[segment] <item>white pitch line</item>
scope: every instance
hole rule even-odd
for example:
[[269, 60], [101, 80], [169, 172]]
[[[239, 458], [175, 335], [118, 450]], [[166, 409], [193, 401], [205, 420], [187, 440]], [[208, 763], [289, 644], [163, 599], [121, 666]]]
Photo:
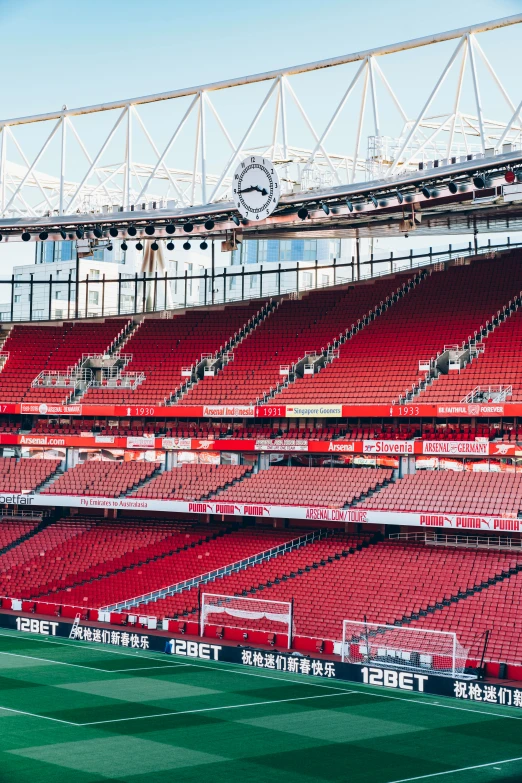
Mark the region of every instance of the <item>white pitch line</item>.
[[440, 776], [459, 773], [461, 772], [475, 770], [494, 766], [497, 764], [505, 764], [517, 762], [522, 760], [522, 757], [516, 757], [516, 758], [501, 760], [483, 764], [459, 768], [430, 774], [392, 781], [388, 783], [409, 783], [412, 781], [424, 780]]
[[287, 699], [247, 703], [236, 705], [226, 705], [215, 707], [173, 712], [169, 712], [150, 715], [129, 717], [129, 718], [114, 719], [78, 724], [77, 725], [84, 727], [112, 723], [125, 722], [139, 720], [144, 720], [153, 718], [193, 714], [212, 711], [236, 709], [293, 702], [307, 700], [325, 698], [331, 698], [337, 696], [348, 695], [357, 691], [345, 691], [341, 693], [326, 694], [298, 697]]
[[65, 666], [87, 669], [91, 671], [110, 674], [117, 673], [124, 673], [128, 671], [138, 671], [154, 669], [154, 670], [175, 669], [191, 665], [189, 664], [177, 663], [169, 664], [158, 661], [159, 666], [151, 667], [150, 666], [133, 668], [116, 670], [107, 670], [92, 666], [78, 664], [40, 657], [0, 651], [0, 655], [4, 655], [14, 657], [38, 661], [40, 662]]
[[77, 723], [55, 718], [48, 716], [42, 715], [5, 707], [0, 705], [0, 711], [4, 710], [5, 711], [11, 712], [22, 715], [27, 716], [48, 720], [68, 725], [77, 727], [83, 725]]
[[[224, 661], [220, 661], [218, 666], [208, 665], [200, 659], [189, 663], [181, 663], [177, 665], [214, 670], [231, 674], [235, 674], [279, 681], [295, 684], [308, 685], [347, 693], [347, 688], [322, 681], [314, 681], [311, 677], [300, 680], [289, 679], [288, 677], [262, 673], [258, 671], [248, 671], [239, 669], [239, 664]], [[522, 720], [522, 716], [472, 708], [473, 709], [430, 701], [431, 694], [427, 694], [421, 699], [407, 698], [376, 692], [370, 686], [349, 682], [350, 687], [357, 686], [357, 690], [349, 690], [350, 693], [363, 693], [371, 697], [407, 702], [414, 702], [427, 706], [479, 714], [492, 717], [516, 720]], [[17, 639], [24, 638], [30, 641], [67, 647], [74, 647], [84, 650], [91, 650], [95, 652], [102, 652], [134, 658], [133, 654], [86, 644], [69, 644], [64, 642], [52, 641], [47, 637], [43, 639], [32, 636], [23, 636], [19, 633], [13, 634], [0, 633], [0, 636]], [[161, 659], [148, 655], [139, 655], [143, 658], [158, 661]], [[175, 655], [171, 657], [180, 658]]]

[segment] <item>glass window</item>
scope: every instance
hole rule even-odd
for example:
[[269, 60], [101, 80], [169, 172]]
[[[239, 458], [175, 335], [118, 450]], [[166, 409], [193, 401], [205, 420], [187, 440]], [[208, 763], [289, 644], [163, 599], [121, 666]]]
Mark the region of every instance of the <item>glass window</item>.
[[59, 289], [54, 291], [54, 298], [55, 300], [59, 300], [63, 298], [63, 291]]
[[312, 285], [312, 273], [310, 272], [304, 272], [303, 275], [303, 285], [306, 287], [311, 287]]
[[265, 263], [268, 259], [268, 240], [258, 240], [258, 250], [257, 259], [258, 263]]
[[316, 259], [317, 247], [317, 240], [304, 240], [303, 245], [303, 260], [312, 261]]
[[89, 305], [90, 304], [98, 305], [99, 299], [99, 292], [97, 291], [89, 291], [88, 298]]
[[246, 264], [253, 264], [257, 263], [258, 244], [257, 241], [248, 240], [244, 242], [245, 251]]
[[280, 262], [287, 261], [291, 261], [292, 247], [292, 240], [285, 240], [280, 242]]
[[278, 240], [268, 240], [267, 243], [268, 248], [267, 251], [267, 262], [278, 262], [280, 253], [279, 242]]
[[20, 303], [22, 298], [21, 294], [18, 294], [14, 296], [14, 302], [16, 303]]
[[10, 313], [8, 312], [0, 312], [0, 321], [9, 321], [10, 317]]
[[44, 310], [42, 309], [35, 309], [33, 312], [33, 317], [36, 319], [40, 319], [44, 318]]
[[292, 240], [291, 245], [291, 261], [299, 261], [303, 260], [304, 256], [304, 240]]
[[57, 243], [58, 247], [57, 260], [62, 261], [68, 261], [75, 260], [76, 256], [76, 252], [73, 241], [64, 241]]
[[55, 318], [60, 319], [62, 319], [64, 316], [64, 311], [61, 309], [56, 309], [54, 312]]
[[99, 280], [100, 278], [100, 271], [97, 269], [90, 269], [89, 272], [89, 278], [93, 280]]

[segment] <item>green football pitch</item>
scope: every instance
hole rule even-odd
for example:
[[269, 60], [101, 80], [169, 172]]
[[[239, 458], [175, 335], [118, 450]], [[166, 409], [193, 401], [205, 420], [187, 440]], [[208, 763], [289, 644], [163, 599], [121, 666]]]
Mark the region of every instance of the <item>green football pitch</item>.
[[155, 781], [208, 781], [212, 783], [303, 783], [311, 781], [345, 781], [349, 783], [403, 783], [416, 780], [476, 783], [495, 781], [522, 781], [522, 715], [501, 707], [460, 703], [445, 699], [256, 670], [221, 663], [193, 661], [149, 652], [118, 651], [67, 640], [27, 636], [8, 631], [0, 633], [0, 783], [88, 783], [107, 780], [140, 783]]

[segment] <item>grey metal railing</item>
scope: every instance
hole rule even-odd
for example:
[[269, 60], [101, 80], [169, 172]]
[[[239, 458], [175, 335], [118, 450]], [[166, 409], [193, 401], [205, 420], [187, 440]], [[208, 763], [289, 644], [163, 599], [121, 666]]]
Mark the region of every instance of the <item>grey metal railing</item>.
[[[132, 276], [119, 274], [117, 278], [91, 280], [88, 275], [76, 285], [72, 271], [67, 279], [58, 281], [51, 274], [45, 279], [35, 279], [35, 273], [31, 273], [28, 280], [0, 280], [0, 302], [5, 302], [0, 311], [0, 320], [5, 323], [70, 320], [76, 318], [93, 318], [175, 311], [194, 307], [225, 304], [290, 294], [298, 295], [307, 291], [361, 281], [466, 257], [522, 247], [522, 243], [511, 243], [509, 236], [506, 243], [476, 247], [470, 242], [466, 247], [432, 250], [400, 256], [373, 257], [363, 261], [335, 259], [330, 263], [299, 261], [292, 267], [267, 263], [253, 270], [246, 266], [229, 266], [217, 271], [206, 269], [203, 274], [188, 276], [187, 272], [181, 276], [136, 274]], [[94, 289], [99, 292], [99, 305], [88, 303], [88, 291]], [[58, 300], [52, 298], [57, 285], [66, 290], [67, 298]], [[327, 282], [323, 282], [323, 273], [329, 270]]]

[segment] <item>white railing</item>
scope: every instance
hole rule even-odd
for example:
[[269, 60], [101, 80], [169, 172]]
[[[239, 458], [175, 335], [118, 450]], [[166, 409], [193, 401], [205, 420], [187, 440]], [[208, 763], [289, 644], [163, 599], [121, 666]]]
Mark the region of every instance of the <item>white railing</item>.
[[280, 554], [284, 554], [327, 535], [331, 535], [335, 531], [316, 530], [272, 548], [238, 561], [184, 581], [159, 589], [150, 593], [135, 597], [110, 606], [102, 607], [101, 611], [119, 611], [158, 600], [215, 580], [244, 569]]
[[116, 373], [104, 375], [101, 380], [96, 380], [91, 383], [91, 386], [95, 388], [106, 388], [110, 389], [121, 388], [135, 389], [147, 378], [143, 372], [128, 372], [123, 375], [119, 369]]
[[92, 371], [87, 368], [77, 369], [69, 368], [65, 371], [61, 370], [48, 370], [40, 372], [32, 382], [31, 386], [36, 388], [40, 387], [51, 388], [65, 388], [63, 389], [88, 388], [92, 383]]
[[421, 542], [429, 545], [433, 545], [496, 550], [502, 549], [509, 550], [522, 551], [522, 539], [491, 536], [471, 536], [430, 532], [418, 532], [416, 533], [393, 533], [389, 535], [389, 540], [400, 541], [410, 541]]
[[483, 388], [479, 386], [477, 386], [461, 400], [461, 403], [472, 403], [478, 401], [502, 402], [512, 395], [512, 385], [504, 386], [500, 385], [498, 386], [491, 386]]

